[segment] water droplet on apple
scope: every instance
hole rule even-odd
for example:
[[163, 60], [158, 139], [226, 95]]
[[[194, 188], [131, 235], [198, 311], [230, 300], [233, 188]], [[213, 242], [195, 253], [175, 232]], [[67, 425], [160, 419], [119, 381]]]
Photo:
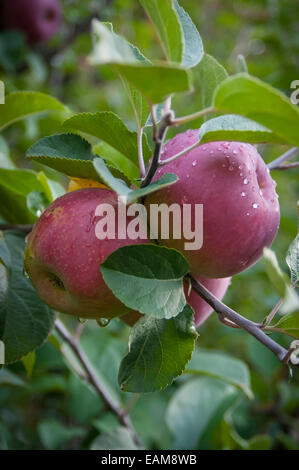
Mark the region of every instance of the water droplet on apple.
[[245, 186], [246, 185], [247, 185], [249, 181], [248, 180], [246, 177], [243, 182]]
[[229, 170], [230, 172], [234, 170], [233, 166], [231, 164], [228, 168], [228, 172]]
[[192, 165], [194, 168], [197, 164], [197, 162], [195, 161], [194, 162], [193, 160]]
[[260, 206], [256, 203], [253, 203], [252, 206], [255, 210], [256, 209]]
[[100, 318], [96, 320], [99, 326], [103, 328], [108, 326], [111, 320], [111, 319], [104, 318]]
[[259, 193], [262, 197], [263, 195], [263, 191], [261, 190], [259, 190]]
[[241, 194], [242, 197], [245, 197], [246, 195], [245, 191], [244, 193], [243, 191]]
[[246, 216], [249, 216], [251, 214], [248, 212], [247, 211]]

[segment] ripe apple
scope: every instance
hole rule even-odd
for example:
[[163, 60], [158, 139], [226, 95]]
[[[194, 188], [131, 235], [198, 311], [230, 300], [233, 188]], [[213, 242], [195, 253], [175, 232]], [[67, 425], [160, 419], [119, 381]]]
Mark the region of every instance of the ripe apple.
[[[186, 301], [190, 304], [194, 311], [194, 316], [195, 326], [197, 327], [204, 322], [213, 311], [213, 308], [204, 300], [192, 289], [189, 294], [189, 285], [186, 281], [184, 284], [184, 290], [186, 298]], [[212, 293], [220, 300], [222, 300], [229, 286], [231, 281], [230, 277], [221, 279], [199, 278], [201, 277], [194, 276], [195, 279], [202, 284]], [[142, 316], [139, 312], [133, 311], [124, 315], [120, 318], [124, 323], [132, 327]]]
[[[175, 173], [180, 180], [175, 184], [151, 194], [146, 199], [147, 209], [152, 204], [197, 204], [203, 204], [203, 246], [197, 250], [185, 250], [184, 245], [187, 239], [173, 239], [171, 232], [169, 239], [159, 240], [161, 244], [177, 249], [184, 254], [191, 266], [191, 272], [201, 277], [220, 278], [231, 276], [244, 270], [256, 262], [262, 255], [264, 247], [270, 246], [276, 235], [279, 225], [280, 215], [278, 197], [275, 191], [276, 184], [271, 177], [263, 160], [253, 145], [236, 142], [210, 142], [196, 147], [184, 155], [157, 170], [154, 180], [168, 173]], [[175, 155], [196, 142], [198, 138], [198, 130], [190, 130], [177, 135], [165, 144], [161, 157], [162, 161]], [[193, 231], [194, 229], [194, 210], [193, 212]]]
[[3, 0], [3, 24], [6, 29], [14, 29], [21, 30], [26, 36], [29, 43], [34, 44], [47, 40], [55, 34], [60, 26], [62, 13], [60, 4], [58, 0]]
[[117, 195], [110, 190], [98, 188], [89, 188], [70, 192], [55, 200], [44, 212], [34, 226], [27, 239], [24, 267], [40, 297], [45, 303], [56, 310], [83, 318], [114, 318], [130, 311], [113, 294], [104, 281], [100, 269], [100, 264], [115, 250], [125, 245], [145, 243], [148, 240], [112, 239], [101, 240], [96, 237], [95, 227], [99, 219], [95, 214], [96, 207], [100, 204], [110, 204], [115, 208], [116, 218], [116, 236], [118, 228], [117, 216], [118, 212]]

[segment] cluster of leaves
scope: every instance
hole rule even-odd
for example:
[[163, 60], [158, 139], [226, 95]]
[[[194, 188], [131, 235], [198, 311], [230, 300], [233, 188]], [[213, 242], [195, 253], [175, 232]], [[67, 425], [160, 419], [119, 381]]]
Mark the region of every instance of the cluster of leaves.
[[[31, 146], [26, 154], [35, 165], [43, 165], [69, 176], [89, 178], [102, 182], [130, 201], [175, 182], [174, 175], [169, 175], [144, 189], [139, 189], [138, 150], [138, 135], [143, 135], [143, 153], [146, 163], [151, 155], [151, 143], [147, 137], [152, 125], [149, 115], [151, 106], [157, 106], [157, 115], [168, 97], [176, 93], [193, 91], [193, 75], [199, 74], [203, 106], [225, 114], [206, 121], [200, 129], [198, 143], [216, 140], [239, 140], [256, 143], [270, 142], [298, 146], [299, 111], [284, 95], [262, 81], [243, 72], [230, 76], [215, 58], [205, 53], [200, 36], [190, 18], [177, 2], [141, 0], [142, 4], [153, 22], [168, 61], [150, 61], [134, 46], [113, 31], [111, 24], [93, 21], [93, 50], [89, 61], [95, 65], [108, 65], [120, 76], [134, 111], [136, 127], [134, 132], [112, 111], [74, 114], [62, 104], [45, 94], [24, 92], [10, 93], [1, 109], [0, 130], [20, 120], [47, 112], [58, 113], [62, 122], [59, 133], [43, 138]], [[242, 392], [252, 398], [248, 369], [243, 362], [209, 351], [195, 354], [186, 369], [194, 348], [196, 336], [192, 319], [192, 309], [187, 305], [183, 292], [183, 279], [188, 270], [185, 260], [177, 253], [163, 247], [126, 247], [110, 256], [101, 268], [105, 280], [116, 296], [131, 308], [141, 311], [145, 316], [131, 331], [130, 350], [121, 363], [119, 383], [124, 391], [147, 392], [163, 389], [184, 371], [188, 374], [208, 375], [187, 381], [184, 375], [178, 385], [173, 386], [174, 391], [168, 404], [159, 396], [152, 399], [155, 412], [159, 415], [159, 407], [164, 408], [166, 437], [147, 436], [149, 446], [154, 445], [188, 448], [205, 447], [221, 421], [221, 438], [216, 445], [229, 448], [266, 448], [272, 443], [264, 436], [248, 440], [239, 436], [235, 428], [234, 415]], [[22, 274], [23, 237], [13, 232], [6, 232], [0, 240], [1, 280], [0, 336], [7, 346], [5, 359], [10, 363], [22, 358], [29, 375], [34, 363], [34, 353], [29, 353], [44, 341], [53, 325], [53, 313], [39, 301], [28, 280]], [[16, 169], [10, 159], [5, 142], [1, 140], [0, 150], [5, 167], [0, 170], [0, 179], [1, 217], [8, 223], [28, 224], [34, 222], [47, 205], [65, 190], [45, 169], [38, 171]], [[84, 445], [102, 449], [117, 436], [126, 448], [131, 445], [125, 431], [118, 426], [109, 415], [99, 420], [99, 399], [87, 389], [83, 389], [91, 408], [89, 417], [76, 416], [75, 403], [70, 413], [71, 418], [85, 424], [71, 429], [52, 420], [45, 419], [38, 426], [38, 440], [47, 448], [58, 448], [71, 438], [87, 439]], [[298, 339], [299, 325], [297, 300], [271, 252], [266, 258], [270, 277], [280, 296], [285, 299], [286, 313], [295, 310], [271, 326], [278, 331], [285, 331]], [[36, 393], [56, 391], [66, 394], [68, 387], [75, 402], [84, 387], [72, 373], [67, 378], [58, 376], [48, 384], [37, 384]], [[2, 384], [19, 388], [15, 399], [26, 400], [34, 387], [33, 381], [28, 392], [23, 382], [7, 370], [1, 370]], [[287, 259], [294, 283], [298, 277], [298, 239], [292, 243]], [[106, 333], [90, 332], [90, 339], [84, 336], [90, 355], [99, 354], [99, 335], [105, 338]], [[135, 426], [143, 435], [142, 416], [142, 399], [138, 399]], [[101, 376], [110, 357], [103, 349], [102, 366], [97, 365], [97, 372]], [[125, 352], [125, 344], [121, 342], [115, 348], [117, 359]], [[124, 406], [127, 399], [116, 389], [115, 378], [110, 393], [121, 396]], [[105, 431], [105, 435], [92, 442], [96, 430]], [[52, 338], [53, 343], [62, 351], [63, 346]], [[92, 431], [84, 425], [92, 423]], [[137, 189], [129, 189], [132, 182]]]

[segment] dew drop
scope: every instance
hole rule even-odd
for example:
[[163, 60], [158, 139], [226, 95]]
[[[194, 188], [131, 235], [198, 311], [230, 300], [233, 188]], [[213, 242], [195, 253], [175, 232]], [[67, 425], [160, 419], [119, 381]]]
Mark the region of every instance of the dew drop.
[[214, 151], [212, 149], [210, 152], [210, 155], [214, 155]]
[[259, 207], [257, 203], [253, 203], [252, 206], [255, 210], [256, 209]]
[[245, 191], [244, 193], [243, 191], [241, 194], [242, 197], [245, 197], [246, 195]]
[[243, 182], [245, 186], [246, 185], [248, 184], [248, 180], [246, 177]]
[[249, 216], [251, 214], [248, 212], [247, 211], [246, 216]]
[[243, 173], [240, 173], [241, 178], [243, 175]]
[[233, 166], [231, 164], [228, 168], [228, 172], [229, 170], [230, 172], [234, 170]]
[[238, 169], [240, 169], [240, 171], [243, 167], [243, 165], [242, 164], [238, 166]]
[[233, 154], [235, 154], [236, 156], [237, 152], [236, 150], [235, 150], [233, 150]]
[[191, 176], [188, 174], [185, 176], [188, 178]]
[[261, 190], [259, 190], [259, 193], [262, 197], [263, 195], [263, 191]]
[[197, 164], [197, 162], [195, 161], [194, 162], [193, 160], [192, 165], [194, 168]]
[[203, 148], [203, 151], [206, 151], [207, 149], [207, 147], [205, 145]]
[[103, 328], [108, 326], [111, 320], [106, 318], [100, 318], [96, 320], [99, 326]]

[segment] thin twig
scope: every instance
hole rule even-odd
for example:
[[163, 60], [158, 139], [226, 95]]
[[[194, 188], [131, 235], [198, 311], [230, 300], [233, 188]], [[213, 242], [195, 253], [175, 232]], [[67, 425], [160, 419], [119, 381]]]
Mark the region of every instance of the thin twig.
[[290, 160], [292, 158], [297, 154], [299, 150], [298, 147], [294, 147], [289, 150], [276, 159], [271, 162], [267, 165], [268, 169], [271, 170], [278, 169], [276, 168], [281, 166], [280, 165], [286, 161]]
[[222, 317], [224, 317], [231, 321], [245, 330], [263, 344], [275, 354], [281, 362], [284, 362], [289, 352], [284, 348], [273, 340], [262, 331], [260, 324], [255, 323], [242, 316], [223, 303], [218, 299], [209, 291], [189, 274], [187, 277], [191, 280], [192, 288]]
[[277, 166], [271, 169], [274, 170], [287, 170], [299, 167], [299, 162], [293, 162], [295, 163], [286, 164]]
[[125, 415], [115, 402], [112, 399], [99, 380], [96, 373], [93, 368], [88, 358], [78, 343], [66, 328], [60, 320], [56, 320], [55, 325], [56, 330], [63, 339], [70, 347], [80, 362], [86, 374], [88, 381], [95, 389], [102, 398], [107, 406], [117, 417], [121, 425], [127, 428], [131, 434], [134, 441], [138, 446], [142, 445], [136, 433], [133, 428], [131, 423], [129, 417]]
[[186, 123], [198, 118], [206, 116], [208, 114], [218, 111], [216, 108], [212, 107], [208, 107], [200, 111], [183, 117], [175, 118], [170, 122], [170, 125], [175, 126]]
[[23, 225], [15, 224], [17, 225], [11, 224], [0, 224], [0, 230], [4, 231], [7, 230], [14, 230], [21, 231], [26, 233], [30, 233], [33, 227], [33, 225]]
[[138, 159], [139, 163], [140, 177], [143, 178], [145, 177], [145, 167], [143, 153], [143, 127], [140, 127], [138, 130], [137, 138], [138, 150]]

